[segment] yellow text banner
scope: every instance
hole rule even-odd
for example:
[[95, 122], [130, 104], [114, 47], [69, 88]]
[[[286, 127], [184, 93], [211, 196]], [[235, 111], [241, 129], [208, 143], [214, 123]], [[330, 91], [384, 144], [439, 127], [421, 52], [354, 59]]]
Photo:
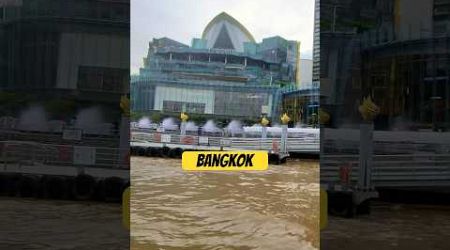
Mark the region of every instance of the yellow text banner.
[[268, 153], [264, 151], [187, 151], [183, 153], [182, 160], [182, 168], [186, 171], [263, 171], [268, 169]]

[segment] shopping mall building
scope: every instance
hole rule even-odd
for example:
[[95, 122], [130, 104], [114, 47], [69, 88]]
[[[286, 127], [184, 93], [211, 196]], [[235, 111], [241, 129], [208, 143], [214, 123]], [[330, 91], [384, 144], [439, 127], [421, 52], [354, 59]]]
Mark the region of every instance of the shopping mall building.
[[144, 59], [144, 64], [137, 76], [133, 76], [131, 81], [132, 111], [149, 114], [156, 112], [167, 114], [183, 112], [219, 119], [257, 119], [263, 115], [277, 119], [282, 111], [282, 101], [283, 93], [297, 89], [301, 79], [299, 51], [300, 45], [299, 41], [290, 41], [278, 36], [263, 39], [261, 43], [256, 42], [251, 33], [241, 24], [231, 16], [223, 12], [210, 21], [204, 30], [201, 38], [193, 38], [191, 46], [166, 38], [153, 39], [149, 44], [148, 54]]

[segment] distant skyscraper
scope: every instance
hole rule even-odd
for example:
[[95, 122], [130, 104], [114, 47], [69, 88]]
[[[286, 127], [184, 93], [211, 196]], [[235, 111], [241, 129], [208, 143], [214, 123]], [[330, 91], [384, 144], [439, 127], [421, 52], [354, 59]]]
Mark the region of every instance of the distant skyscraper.
[[314, 23], [314, 31], [313, 52], [313, 69], [312, 78], [313, 82], [319, 82], [320, 80], [320, 0], [315, 0], [315, 4]]

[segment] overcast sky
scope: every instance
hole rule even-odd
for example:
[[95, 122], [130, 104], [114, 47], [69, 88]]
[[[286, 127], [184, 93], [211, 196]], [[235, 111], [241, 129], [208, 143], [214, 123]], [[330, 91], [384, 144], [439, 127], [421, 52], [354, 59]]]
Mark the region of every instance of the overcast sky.
[[131, 0], [131, 74], [137, 73], [142, 64], [142, 58], [147, 54], [148, 42], [154, 38], [167, 37], [186, 44], [190, 45], [192, 38], [200, 38], [204, 28], [215, 16], [224, 11], [232, 16], [248, 29], [258, 43], [264, 38], [277, 35], [289, 40], [296, 40], [301, 42], [301, 58], [312, 58], [314, 16], [314, 0]]

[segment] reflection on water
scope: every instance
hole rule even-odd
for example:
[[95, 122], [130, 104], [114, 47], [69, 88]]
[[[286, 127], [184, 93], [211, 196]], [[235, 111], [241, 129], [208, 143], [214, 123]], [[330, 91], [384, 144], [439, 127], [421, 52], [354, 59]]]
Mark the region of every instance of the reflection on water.
[[133, 157], [131, 161], [132, 165], [131, 228], [132, 249], [275, 249], [317, 249], [319, 236], [318, 226], [319, 206], [319, 186], [318, 182], [319, 170], [318, 161], [294, 161], [280, 166], [269, 166], [269, 171], [248, 173], [239, 172], [187, 173], [182, 171], [180, 160], [153, 158]]
[[0, 197], [0, 249], [62, 249], [73, 250], [110, 249], [112, 250], [129, 249], [129, 232], [122, 227], [121, 220], [121, 207], [117, 204], [47, 200], [42, 200], [19, 198]]
[[378, 203], [373, 204], [371, 214], [366, 216], [360, 216], [355, 219], [349, 219], [334, 217], [329, 217], [329, 225], [327, 229], [321, 233], [320, 237], [321, 241], [321, 249], [330, 250], [334, 250], [347, 249], [351, 250], [368, 249], [402, 249], [406, 250], [425, 249], [449, 249], [448, 241], [450, 238], [450, 210], [448, 206], [419, 205], [408, 205], [376, 202]]

